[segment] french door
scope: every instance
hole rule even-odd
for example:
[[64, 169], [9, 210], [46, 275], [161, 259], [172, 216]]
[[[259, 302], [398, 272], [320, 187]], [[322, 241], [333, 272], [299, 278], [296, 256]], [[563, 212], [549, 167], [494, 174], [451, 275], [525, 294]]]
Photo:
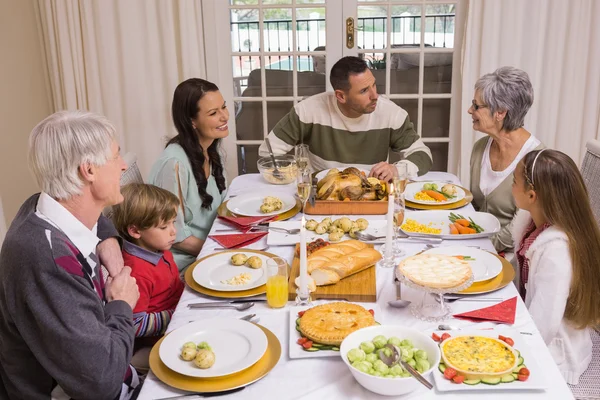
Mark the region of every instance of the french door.
[[[433, 152], [435, 170], [447, 171], [452, 165], [452, 156], [450, 120], [453, 85], [453, 71], [458, 68], [461, 29], [455, 29], [461, 22], [457, 10], [464, 0], [402, 0], [384, 1], [352, 0], [203, 0], [204, 30], [208, 79], [215, 81], [222, 91], [230, 110], [230, 135], [224, 142], [227, 157], [227, 171], [230, 178], [244, 173], [257, 172], [256, 164], [258, 148], [267, 134], [292, 107], [304, 98], [331, 89], [328, 78], [330, 68], [341, 57], [351, 55], [365, 59], [377, 80], [378, 91], [406, 110], [417, 131]], [[399, 156], [392, 153], [389, 160], [396, 161]]]

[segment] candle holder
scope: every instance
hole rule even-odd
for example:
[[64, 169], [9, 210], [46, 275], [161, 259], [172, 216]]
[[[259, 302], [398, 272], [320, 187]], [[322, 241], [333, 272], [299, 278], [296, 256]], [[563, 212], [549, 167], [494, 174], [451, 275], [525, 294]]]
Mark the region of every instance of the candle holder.
[[312, 299], [308, 290], [304, 291], [303, 291], [299, 288], [297, 288], [296, 291], [297, 297], [296, 295], [295, 304], [297, 306], [312, 305]]
[[393, 254], [389, 257], [386, 258], [385, 255], [384, 246], [381, 247], [383, 248], [379, 251], [382, 253], [383, 257], [378, 263], [378, 265], [384, 268], [392, 268], [396, 266], [396, 263], [395, 258]]

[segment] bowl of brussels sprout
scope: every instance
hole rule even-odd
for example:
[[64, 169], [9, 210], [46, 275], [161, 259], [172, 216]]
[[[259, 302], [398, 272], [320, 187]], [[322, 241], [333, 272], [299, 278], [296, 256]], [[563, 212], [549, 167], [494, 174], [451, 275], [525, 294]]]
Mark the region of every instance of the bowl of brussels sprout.
[[340, 347], [340, 354], [354, 377], [362, 386], [371, 391], [383, 395], [399, 395], [408, 393], [418, 388], [422, 385], [406, 371], [401, 365], [398, 358], [402, 359], [427, 378], [439, 364], [441, 355], [438, 345], [427, 335], [416, 330], [400, 326], [390, 325], [379, 325], [358, 330], [352, 333], [345, 338]]

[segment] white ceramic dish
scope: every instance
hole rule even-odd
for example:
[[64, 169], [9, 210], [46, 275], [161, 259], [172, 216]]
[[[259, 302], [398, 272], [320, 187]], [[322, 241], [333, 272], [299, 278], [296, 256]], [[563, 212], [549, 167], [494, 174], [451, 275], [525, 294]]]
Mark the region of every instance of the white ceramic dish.
[[437, 184], [439, 190], [441, 190], [443, 186], [447, 184], [446, 182], [428, 181], [430, 182], [412, 182], [407, 185], [405, 191], [405, 199], [417, 204], [434, 205], [441, 205], [452, 204], [457, 202], [465, 198], [466, 194], [462, 189], [457, 187], [458, 193], [456, 197], [448, 199], [445, 201], [427, 201], [415, 199], [415, 194], [423, 190], [423, 185], [429, 183], [433, 183]]
[[[313, 358], [334, 357], [339, 357], [341, 352], [329, 350], [311, 352], [303, 350], [302, 346], [297, 343], [297, 340], [302, 336], [296, 329], [296, 320], [298, 317], [298, 312], [308, 310], [311, 306], [293, 306], [289, 308], [289, 330], [290, 334], [289, 341], [289, 357], [292, 359]], [[374, 312], [374, 317], [377, 322], [382, 323], [382, 313], [380, 307], [375, 303], [364, 303], [352, 302], [361, 306], [368, 310], [373, 308]], [[314, 302], [313, 306], [334, 301], [336, 300], [329, 300], [327, 301], [320, 301]]]
[[[255, 364], [265, 353], [268, 343], [265, 333], [253, 323], [233, 318], [217, 318], [193, 322], [174, 331], [165, 337], [159, 349], [159, 355], [161, 360], [167, 367], [176, 372], [187, 376], [203, 378], [226, 376], [243, 370]], [[211, 368], [203, 369], [196, 367], [192, 361], [185, 361], [180, 356], [183, 344], [190, 341], [198, 344], [204, 341], [210, 345], [215, 355], [215, 363]]]
[[[286, 233], [269, 230], [269, 233], [267, 237], [267, 243], [269, 246], [288, 245], [294, 245], [300, 242], [300, 234], [291, 235]], [[371, 234], [375, 236], [386, 236], [386, 221], [382, 219], [383, 220], [369, 220], [369, 226], [363, 232]], [[297, 221], [280, 221], [272, 222], [268, 225], [271, 227], [277, 227], [287, 229], [299, 229], [301, 225], [301, 221], [295, 220]], [[328, 233], [320, 235], [312, 231], [307, 230], [306, 235], [307, 243], [320, 238], [328, 242]], [[308, 219], [314, 219], [318, 222], [322, 221], [326, 216], [316, 216]], [[366, 242], [367, 243], [385, 243], [385, 237], [382, 238], [374, 241]], [[342, 215], [338, 215], [329, 217], [333, 220], [343, 217]], [[347, 240], [351, 238], [347, 233], [341, 240]], [[352, 215], [347, 217], [355, 221], [358, 217]]]
[[[296, 199], [292, 194], [281, 192], [274, 192], [269, 194], [253, 193], [248, 193], [242, 194], [230, 199], [227, 203], [227, 207], [229, 211], [237, 215], [248, 216], [269, 216], [281, 214], [293, 208], [296, 204]], [[283, 207], [279, 210], [268, 213], [261, 213], [260, 208], [266, 196], [278, 197], [283, 202]]]
[[502, 262], [495, 256], [485, 251], [476, 248], [464, 246], [450, 246], [446, 247], [439, 247], [427, 250], [423, 253], [434, 254], [438, 254], [452, 256], [460, 255], [465, 256], [470, 256], [474, 260], [466, 260], [471, 267], [474, 277], [474, 282], [481, 282], [489, 280], [497, 276], [502, 270]]
[[[208, 258], [198, 264], [194, 270], [192, 276], [194, 280], [200, 285], [208, 289], [222, 291], [239, 291], [251, 289], [258, 287], [266, 283], [266, 275], [265, 270], [266, 262], [270, 258], [262, 254], [250, 253], [245, 253], [241, 248], [238, 253], [244, 253], [249, 257], [256, 256], [260, 258], [262, 262], [262, 267], [258, 269], [254, 269], [246, 266], [234, 266], [231, 262], [231, 257], [238, 252], [223, 252]], [[232, 285], [221, 282], [232, 278], [242, 273], [249, 273], [251, 277], [250, 281], [241, 285]]]
[[[410, 236], [429, 237], [436, 237], [444, 239], [457, 240], [463, 240], [467, 239], [489, 237], [496, 233], [500, 230], [500, 223], [496, 217], [488, 213], [471, 211], [443, 210], [424, 210], [420, 211], [406, 211], [405, 216], [405, 220], [412, 219], [419, 223], [435, 228], [441, 229], [441, 234], [430, 234], [402, 231]], [[484, 232], [473, 234], [450, 234], [450, 222], [449, 217], [450, 213], [460, 214], [466, 218], [471, 217], [475, 223], [483, 228]]]
[[497, 385], [489, 385], [482, 383], [476, 385], [456, 384], [444, 378], [443, 374], [436, 368], [433, 374], [437, 390], [441, 392], [458, 391], [497, 391], [501, 392], [505, 391], [522, 390], [544, 390], [547, 386], [543, 371], [537, 364], [534, 355], [520, 333], [510, 328], [499, 327], [492, 330], [485, 330], [469, 329], [453, 331], [435, 331], [440, 336], [444, 333], [448, 333], [453, 336], [466, 335], [480, 336], [498, 338], [498, 335], [502, 335], [512, 338], [514, 342], [513, 348], [519, 351], [524, 360], [525, 366], [529, 369], [531, 374], [528, 380], [523, 382], [517, 380], [510, 383], [501, 383]]
[[350, 334], [341, 344], [340, 351], [342, 358], [350, 370], [355, 379], [365, 388], [375, 393], [383, 395], [394, 396], [405, 394], [420, 388], [422, 384], [412, 377], [400, 378], [386, 378], [374, 376], [362, 372], [352, 367], [346, 355], [351, 349], [358, 347], [364, 341], [371, 341], [376, 335], [383, 335], [388, 338], [394, 336], [400, 339], [410, 339], [416, 348], [423, 350], [427, 353], [431, 368], [421, 374], [427, 379], [431, 375], [433, 371], [437, 371], [440, 360], [440, 352], [438, 344], [431, 339], [431, 337], [417, 330], [401, 326], [389, 325], [380, 325], [361, 329]]

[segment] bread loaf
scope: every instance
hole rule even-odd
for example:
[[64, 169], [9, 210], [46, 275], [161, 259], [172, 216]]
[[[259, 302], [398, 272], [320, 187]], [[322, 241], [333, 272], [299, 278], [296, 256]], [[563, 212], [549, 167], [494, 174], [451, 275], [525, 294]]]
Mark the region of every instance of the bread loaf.
[[[341, 279], [353, 274], [361, 271], [377, 263], [381, 258], [381, 254], [364, 243], [354, 240], [349, 240], [319, 250], [308, 257], [307, 264], [307, 269], [317, 286], [321, 286], [336, 283]], [[333, 251], [328, 251], [331, 247]]]

